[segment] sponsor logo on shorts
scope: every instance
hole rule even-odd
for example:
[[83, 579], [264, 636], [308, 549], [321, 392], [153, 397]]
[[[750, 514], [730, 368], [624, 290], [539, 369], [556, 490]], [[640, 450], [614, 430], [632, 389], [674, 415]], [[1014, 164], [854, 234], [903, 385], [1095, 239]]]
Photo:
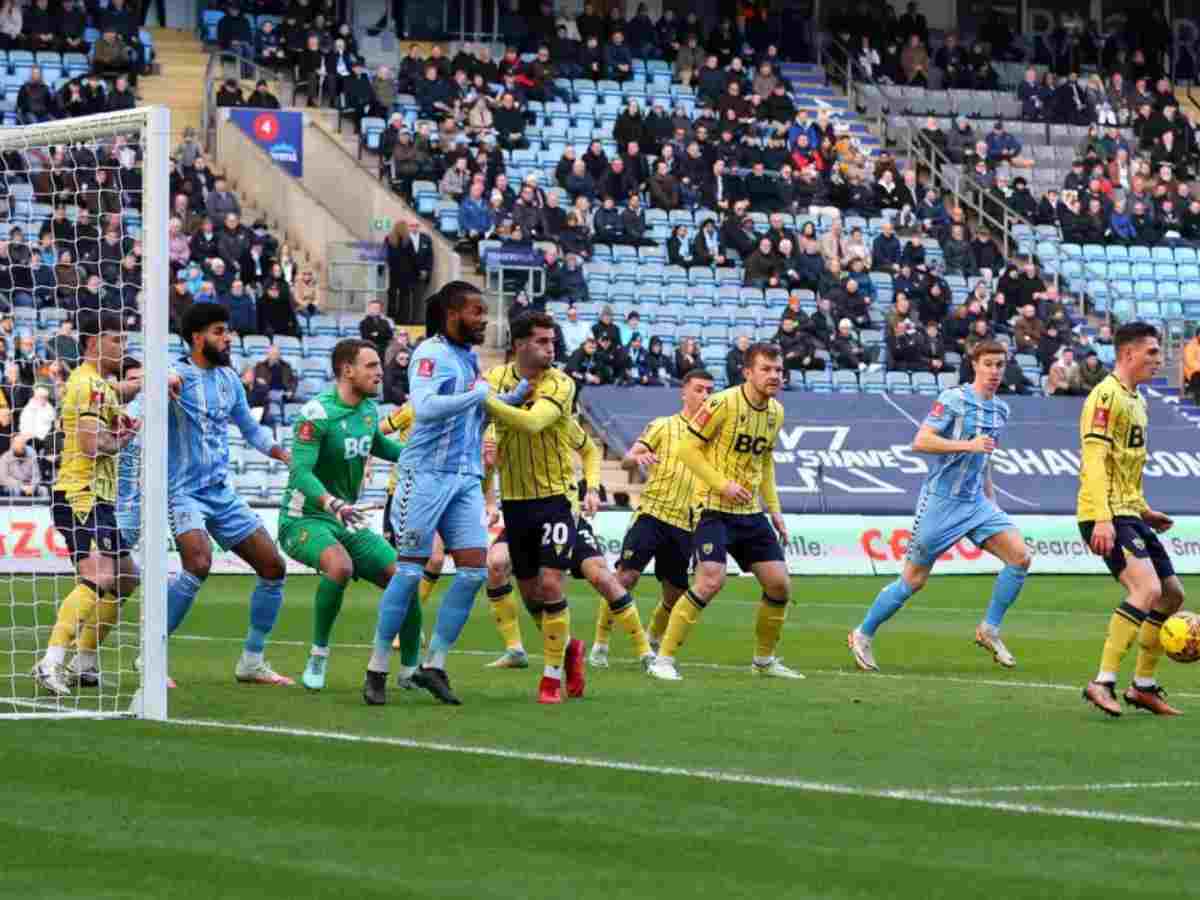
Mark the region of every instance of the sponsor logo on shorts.
[[712, 554], [714, 549], [714, 545], [710, 542], [702, 545], [701, 549], [703, 554], [708, 555]]
[[628, 549], [623, 552], [623, 558], [627, 559], [631, 559], [634, 554], [632, 550]]
[[1140, 552], [1145, 552], [1145, 544], [1143, 540], [1139, 538], [1133, 538], [1129, 541], [1135, 549]]
[[422, 533], [417, 530], [406, 530], [399, 537], [398, 543], [402, 549], [416, 549], [421, 545]]

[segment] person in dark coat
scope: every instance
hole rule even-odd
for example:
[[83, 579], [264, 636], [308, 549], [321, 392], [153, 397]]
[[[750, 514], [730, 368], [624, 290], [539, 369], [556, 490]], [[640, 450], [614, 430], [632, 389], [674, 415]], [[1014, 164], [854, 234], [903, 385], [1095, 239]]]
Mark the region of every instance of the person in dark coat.
[[384, 242], [389, 279], [388, 296], [388, 317], [398, 324], [416, 324], [424, 321], [424, 311], [418, 309], [415, 294], [418, 288], [430, 280], [433, 264], [433, 250], [431, 238], [421, 232], [419, 223], [399, 221], [393, 228]]

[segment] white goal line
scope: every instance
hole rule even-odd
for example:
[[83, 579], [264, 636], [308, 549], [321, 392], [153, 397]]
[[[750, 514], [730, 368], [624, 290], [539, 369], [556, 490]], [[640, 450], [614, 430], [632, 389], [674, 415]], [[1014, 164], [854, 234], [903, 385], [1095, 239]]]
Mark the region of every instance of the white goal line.
[[979, 799], [943, 791], [902, 789], [881, 789], [784, 777], [764, 776], [712, 769], [697, 769], [647, 764], [628, 761], [527, 752], [495, 747], [419, 741], [411, 739], [275, 726], [192, 719], [168, 719], [168, 723], [182, 726], [391, 747], [503, 759], [565, 767], [616, 771], [661, 777], [677, 777], [722, 784], [735, 784], [803, 792], [919, 803], [930, 805], [983, 810], [1021, 815], [1044, 816], [1187, 831], [1200, 831], [1200, 821], [1096, 810]]

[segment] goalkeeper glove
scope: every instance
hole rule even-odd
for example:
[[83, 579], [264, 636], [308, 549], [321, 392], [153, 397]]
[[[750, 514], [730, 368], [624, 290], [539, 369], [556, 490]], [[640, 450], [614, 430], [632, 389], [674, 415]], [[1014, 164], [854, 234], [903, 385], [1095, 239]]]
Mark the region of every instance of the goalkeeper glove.
[[507, 405], [512, 406], [518, 406], [522, 404], [532, 391], [532, 387], [527, 379], [522, 379], [516, 387], [509, 392], [500, 394], [498, 399]]
[[327, 511], [347, 527], [353, 530], [366, 526], [368, 519], [367, 513], [351, 504], [334, 497], [329, 497], [324, 504]]

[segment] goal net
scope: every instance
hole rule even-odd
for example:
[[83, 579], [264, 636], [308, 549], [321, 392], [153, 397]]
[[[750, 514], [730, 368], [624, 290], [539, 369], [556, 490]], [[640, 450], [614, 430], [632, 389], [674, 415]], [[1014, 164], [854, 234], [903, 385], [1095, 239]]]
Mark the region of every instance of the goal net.
[[0, 717], [166, 717], [165, 593], [167, 572], [166, 457], [168, 298], [169, 112], [153, 107], [0, 130], [0, 356], [4, 365], [0, 426]]

